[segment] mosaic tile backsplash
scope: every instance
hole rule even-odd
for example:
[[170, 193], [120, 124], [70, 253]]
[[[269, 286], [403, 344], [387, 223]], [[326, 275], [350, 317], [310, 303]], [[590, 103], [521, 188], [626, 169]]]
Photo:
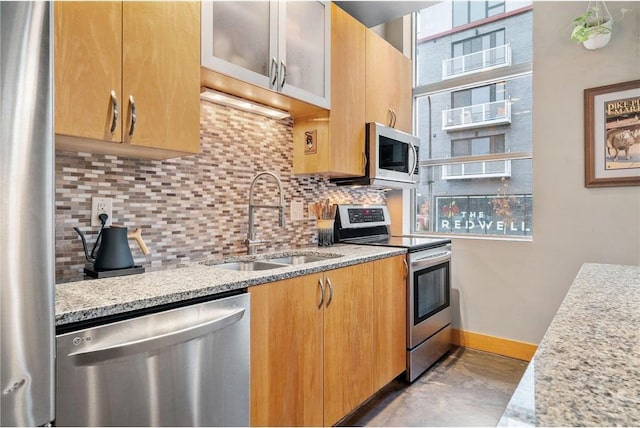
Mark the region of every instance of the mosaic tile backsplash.
[[[287, 220], [284, 228], [279, 228], [277, 210], [257, 209], [255, 219], [257, 238], [270, 241], [257, 252], [309, 246], [317, 240], [315, 220], [308, 220], [306, 209], [309, 203], [327, 199], [334, 203], [385, 203], [384, 191], [338, 187], [319, 176], [293, 176], [293, 119], [275, 120], [202, 101], [201, 106], [201, 154], [163, 161], [144, 160], [104, 155], [56, 151], [56, 282], [81, 279], [85, 260], [81, 242], [73, 227], [78, 226], [87, 236], [92, 245], [99, 229], [90, 227], [91, 198], [95, 196], [108, 197], [113, 199], [113, 223], [130, 228], [141, 228], [143, 237], [151, 252], [147, 257], [142, 254], [133, 240], [129, 242], [136, 262], [149, 270], [172, 268], [182, 264], [231, 255], [246, 254], [245, 240], [248, 226], [248, 199], [251, 180], [258, 172], [271, 171], [280, 177], [284, 186]], [[277, 188], [274, 181], [267, 177], [256, 182], [253, 202], [274, 205], [278, 202]], [[303, 201], [305, 208], [305, 221], [290, 221], [291, 201]]]

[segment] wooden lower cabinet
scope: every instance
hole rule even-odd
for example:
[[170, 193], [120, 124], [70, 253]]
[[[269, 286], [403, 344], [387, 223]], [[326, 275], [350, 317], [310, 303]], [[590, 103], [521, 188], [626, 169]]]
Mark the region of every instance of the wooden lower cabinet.
[[[374, 390], [372, 373], [374, 366], [373, 339], [373, 274], [372, 263], [366, 263], [344, 268], [325, 272], [325, 299], [331, 299], [325, 302], [324, 327], [324, 424], [328, 426], [334, 424], [373, 394]], [[326, 291], [329, 287], [332, 291]]]
[[319, 306], [321, 295], [319, 283], [323, 278], [323, 274], [314, 274], [270, 283], [250, 288], [251, 300], [251, 426], [323, 426], [323, 310]]
[[381, 260], [275, 282], [249, 288], [251, 296], [251, 426], [329, 426], [336, 423], [404, 370], [405, 334], [404, 268], [403, 256]]
[[374, 280], [374, 351], [375, 358], [374, 373], [374, 390], [379, 390], [406, 369], [406, 328], [407, 320], [406, 295], [407, 291], [406, 278], [408, 271], [404, 256], [396, 256], [391, 258], [384, 259], [373, 262]]

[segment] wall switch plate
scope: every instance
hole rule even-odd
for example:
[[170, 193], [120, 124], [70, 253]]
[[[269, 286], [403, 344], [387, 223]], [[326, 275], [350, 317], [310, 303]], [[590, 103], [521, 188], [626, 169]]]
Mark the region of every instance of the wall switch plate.
[[106, 213], [108, 216], [105, 226], [110, 226], [112, 223], [112, 198], [100, 197], [93, 197], [92, 199], [91, 222], [91, 226], [101, 226], [101, 222], [98, 216], [102, 213]]
[[290, 205], [290, 215], [291, 221], [300, 221], [304, 220], [304, 203], [300, 201], [292, 201]]

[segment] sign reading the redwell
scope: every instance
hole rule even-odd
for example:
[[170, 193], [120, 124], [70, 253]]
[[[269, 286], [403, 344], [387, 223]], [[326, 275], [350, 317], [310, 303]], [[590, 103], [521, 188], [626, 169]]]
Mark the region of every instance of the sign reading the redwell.
[[468, 196], [436, 197], [436, 231], [443, 232], [467, 234], [510, 235], [530, 236], [532, 229], [532, 195], [510, 195], [504, 196], [486, 195], [484, 196]]

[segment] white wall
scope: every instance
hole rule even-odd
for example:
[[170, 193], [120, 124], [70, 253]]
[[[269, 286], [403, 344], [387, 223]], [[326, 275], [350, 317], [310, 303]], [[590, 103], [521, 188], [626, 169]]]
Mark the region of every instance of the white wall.
[[[534, 206], [533, 242], [514, 242], [460, 239], [453, 239], [453, 280], [454, 298], [459, 306], [456, 325], [464, 330], [531, 343], [539, 343], [581, 265], [586, 262], [640, 265], [640, 187], [617, 187], [590, 189], [584, 188], [583, 89], [632, 80], [640, 78], [640, 2], [606, 2], [615, 20], [612, 39], [608, 46], [596, 51], [589, 51], [569, 40], [571, 19], [585, 11], [587, 2], [539, 2], [534, 2], [534, 79], [533, 138]], [[633, 10], [619, 23], [622, 6]]]

